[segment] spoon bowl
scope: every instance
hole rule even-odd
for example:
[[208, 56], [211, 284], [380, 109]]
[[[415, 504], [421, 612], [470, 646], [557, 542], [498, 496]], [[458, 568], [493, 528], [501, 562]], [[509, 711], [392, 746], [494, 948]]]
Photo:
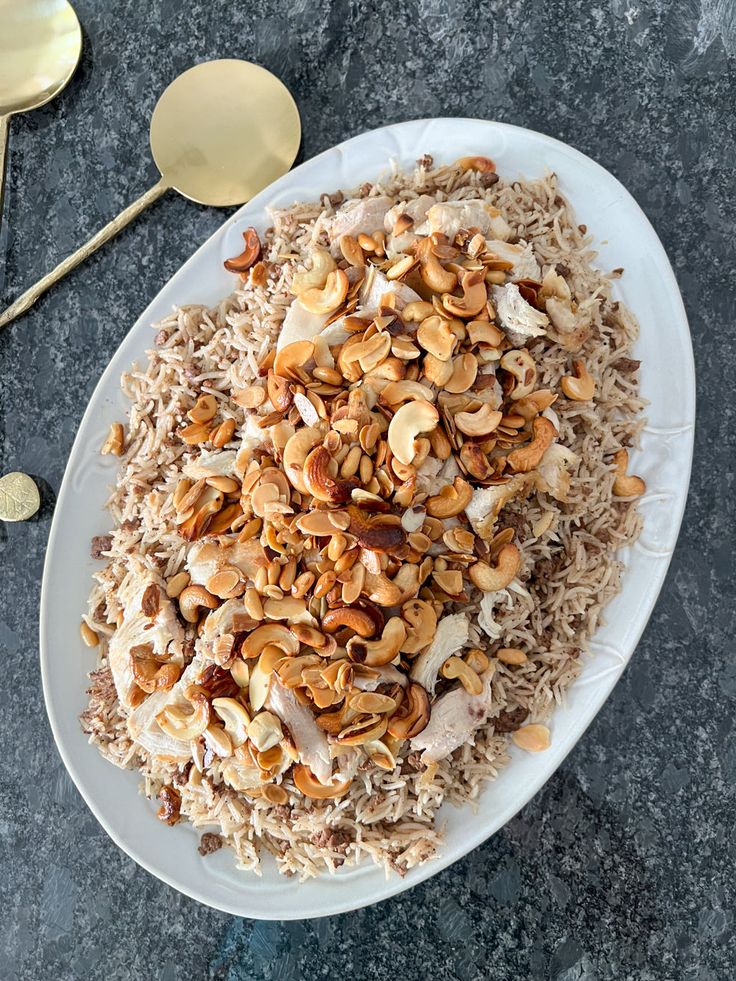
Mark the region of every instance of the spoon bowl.
[[76, 69], [82, 49], [82, 34], [78, 19], [68, 0], [0, 0], [0, 117], [38, 108], [56, 96], [66, 85]]
[[242, 204], [287, 171], [296, 157], [301, 137], [299, 113], [291, 94], [280, 80], [259, 65], [234, 59], [223, 59], [199, 64], [177, 77], [159, 98], [151, 120], [150, 140], [153, 157], [165, 183], [193, 201], [210, 206], [230, 206]]

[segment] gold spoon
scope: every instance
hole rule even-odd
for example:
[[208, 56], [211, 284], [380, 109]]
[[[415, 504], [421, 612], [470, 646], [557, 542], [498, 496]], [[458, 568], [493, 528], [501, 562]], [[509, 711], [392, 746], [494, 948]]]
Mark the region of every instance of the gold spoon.
[[68, 0], [0, 0], [0, 219], [2, 215], [5, 166], [5, 153], [8, 137], [10, 116], [40, 107], [55, 97], [66, 85], [76, 69], [82, 49], [82, 32], [76, 15]]
[[238, 60], [217, 60], [200, 64], [186, 71], [167, 87], [157, 103], [151, 120], [150, 141], [154, 160], [162, 176], [156, 184], [103, 228], [96, 235], [15, 301], [0, 317], [0, 328], [29, 309], [43, 293], [122, 229], [149, 205], [171, 188], [197, 203], [214, 206], [230, 206], [243, 203], [290, 169], [298, 151], [301, 135], [300, 117], [295, 102], [283, 83], [266, 70], [254, 64]]

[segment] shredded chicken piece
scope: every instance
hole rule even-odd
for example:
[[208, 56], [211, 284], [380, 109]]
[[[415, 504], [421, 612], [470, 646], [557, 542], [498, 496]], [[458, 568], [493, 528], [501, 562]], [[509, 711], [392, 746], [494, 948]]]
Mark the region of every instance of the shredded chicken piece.
[[287, 310], [277, 338], [276, 347], [278, 351], [288, 344], [302, 340], [310, 340], [323, 330], [328, 314], [313, 313], [305, 309], [295, 298]]
[[317, 725], [310, 709], [298, 702], [294, 693], [274, 677], [271, 682], [267, 703], [267, 708], [280, 718], [290, 732], [296, 746], [300, 761], [309, 767], [319, 781], [324, 784], [330, 783], [332, 769], [332, 764], [326, 735]]
[[460, 613], [444, 617], [438, 622], [435, 636], [428, 648], [413, 663], [411, 673], [412, 680], [420, 684], [431, 697], [434, 693], [440, 668], [445, 660], [462, 649], [469, 642], [470, 625], [467, 615]]
[[492, 234], [496, 239], [505, 240], [510, 236], [511, 230], [498, 209], [480, 199], [466, 199], [457, 201], [449, 201], [433, 205], [427, 212], [427, 220], [417, 229], [417, 233], [425, 235], [440, 231], [452, 240], [461, 229], [476, 229], [483, 235]]
[[[184, 638], [184, 631], [177, 617], [173, 603], [166, 596], [161, 578], [142, 563], [136, 562], [121, 584], [117, 594], [122, 607], [123, 621], [115, 631], [109, 643], [108, 654], [109, 663], [120, 703], [124, 708], [129, 709], [133, 706], [138, 689], [133, 676], [131, 664], [131, 650], [136, 647], [150, 645], [156, 655], [166, 656], [175, 663], [183, 663], [182, 649]], [[153, 584], [159, 588], [158, 612], [151, 618], [142, 611], [142, 601], [147, 589]]]
[[387, 294], [392, 293], [397, 297], [397, 309], [402, 309], [408, 303], [420, 299], [419, 295], [408, 286], [402, 283], [388, 280], [382, 272], [374, 267], [367, 276], [360, 293], [361, 307], [361, 313], [376, 312], [380, 307], [382, 298]]
[[361, 233], [370, 235], [374, 232], [383, 231], [385, 218], [393, 203], [390, 198], [381, 196], [364, 198], [359, 201], [349, 201], [325, 224], [333, 246], [332, 251], [336, 257], [340, 255], [339, 240], [342, 235], [349, 235], [355, 237]]
[[168, 691], [157, 691], [147, 697], [128, 717], [127, 726], [130, 736], [151, 755], [164, 762], [180, 763], [191, 759], [192, 755], [190, 743], [176, 739], [164, 732], [157, 723], [156, 717], [166, 706], [192, 707], [182, 693], [200, 677], [204, 664], [198, 659], [194, 659], [187, 667], [178, 682]]
[[570, 449], [559, 443], [553, 443], [547, 450], [537, 468], [537, 485], [540, 490], [549, 494], [562, 503], [567, 502], [570, 486], [570, 469], [576, 467], [579, 462], [579, 457]]
[[520, 347], [533, 338], [544, 335], [550, 319], [544, 314], [534, 308], [522, 297], [516, 284], [509, 283], [503, 286], [493, 286], [493, 295], [498, 319], [508, 338], [515, 346]]
[[494, 672], [491, 668], [482, 674], [483, 692], [475, 696], [469, 694], [463, 687], [459, 687], [440, 697], [433, 705], [429, 723], [423, 731], [411, 740], [410, 746], [413, 751], [422, 751], [421, 760], [425, 764], [439, 761], [452, 753], [456, 749], [467, 743], [472, 743], [475, 731], [485, 722], [490, 711], [492, 702], [491, 679]]
[[474, 530], [484, 539], [490, 539], [493, 534], [493, 527], [498, 516], [503, 507], [512, 500], [525, 495], [532, 487], [534, 480], [534, 473], [513, 475], [506, 483], [475, 489], [470, 502], [465, 509], [465, 513]]
[[534, 254], [532, 243], [514, 244], [498, 240], [486, 240], [486, 249], [501, 260], [507, 262], [512, 262], [513, 266], [510, 272], [514, 279], [525, 279], [540, 280], [541, 270]]
[[235, 567], [247, 578], [254, 578], [259, 568], [266, 563], [263, 547], [257, 539], [251, 539], [245, 542], [237, 542], [224, 549], [214, 541], [198, 541], [191, 546], [188, 552], [186, 566], [193, 583], [204, 585], [217, 573], [230, 566]]

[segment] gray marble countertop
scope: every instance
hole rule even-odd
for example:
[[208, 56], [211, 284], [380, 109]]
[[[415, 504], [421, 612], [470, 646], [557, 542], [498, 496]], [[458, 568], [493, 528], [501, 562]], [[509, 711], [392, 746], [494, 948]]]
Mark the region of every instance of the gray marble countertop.
[[476, 116], [521, 124], [565, 140], [609, 168], [635, 195], [665, 244], [682, 288], [693, 336], [701, 392], [692, 487], [679, 545], [657, 608], [624, 677], [581, 742], [541, 793], [492, 840], [423, 885], [379, 906], [320, 921], [257, 924], [215, 912], [179, 895], [140, 869], [109, 840], [79, 797], [56, 752], [44, 712], [37, 655], [37, 614], [43, 557], [55, 498], [73, 438], [92, 387], [130, 325], [176, 269], [225, 217], [170, 194], [0, 336], [0, 457], [3, 472], [20, 468], [37, 476], [43, 492], [43, 510], [32, 522], [0, 527], [0, 653], [3, 675], [0, 727], [0, 976], [4, 979], [312, 979], [332, 977], [420, 979], [686, 979], [725, 981], [736, 976], [734, 924], [736, 737], [734, 522], [734, 308], [736, 18], [729, 0], [533, 0], [398, 0], [394, 3], [233, 0], [75, 0], [84, 31], [84, 54], [77, 75], [56, 102], [12, 122], [6, 207], [0, 243], [0, 300], [6, 304], [157, 179], [147, 146], [148, 120], [157, 96], [178, 73], [200, 60], [227, 56], [254, 59], [282, 76], [300, 104], [304, 133], [302, 159], [367, 128], [408, 118], [438, 115]]

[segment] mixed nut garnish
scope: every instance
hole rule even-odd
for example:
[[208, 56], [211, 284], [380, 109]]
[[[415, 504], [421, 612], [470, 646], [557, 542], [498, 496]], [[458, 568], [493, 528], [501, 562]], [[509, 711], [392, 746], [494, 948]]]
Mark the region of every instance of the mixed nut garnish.
[[[529, 245], [508, 242], [513, 235], [500, 214], [483, 200], [395, 202], [371, 196], [338, 212], [309, 262], [291, 275], [292, 302], [277, 346], [260, 362], [259, 381], [232, 395], [247, 417], [240, 431], [223, 398], [204, 392], [190, 409], [178, 437], [196, 450], [171, 496], [171, 518], [188, 548], [186, 569], [150, 588], [139, 598], [142, 615], [156, 624], [171, 602], [196, 636], [196, 676], [179, 655], [144, 642], [130, 649], [131, 707], [135, 712], [149, 698], [176, 692], [154, 715], [160, 730], [192, 755], [199, 770], [218, 756], [226, 783], [277, 804], [289, 799], [281, 776], [310, 798], [344, 796], [361, 762], [391, 771], [407, 739], [432, 763], [455, 748], [442, 726], [435, 688], [456, 696], [446, 709], [482, 721], [490, 709], [490, 679], [498, 661], [511, 666], [526, 663], [526, 653], [516, 648], [483, 649], [462, 636], [463, 606], [510, 585], [522, 566], [522, 550], [503, 520], [503, 507], [538, 490], [564, 503], [577, 457], [560, 442], [560, 422], [552, 407], [561, 399], [585, 401], [595, 397], [595, 382], [578, 356], [589, 329], [566, 280], [552, 266], [543, 274]], [[569, 371], [556, 392], [541, 384], [534, 343], [545, 335], [570, 353]], [[258, 233], [246, 231], [244, 253], [225, 264], [246, 279], [269, 274]], [[614, 494], [633, 498], [645, 490], [640, 478], [626, 476], [626, 450], [616, 454]], [[543, 727], [530, 727], [516, 742], [539, 750], [547, 744]], [[487, 175], [495, 171], [489, 159], [473, 156], [465, 164]], [[124, 444], [111, 434], [111, 453]]]

